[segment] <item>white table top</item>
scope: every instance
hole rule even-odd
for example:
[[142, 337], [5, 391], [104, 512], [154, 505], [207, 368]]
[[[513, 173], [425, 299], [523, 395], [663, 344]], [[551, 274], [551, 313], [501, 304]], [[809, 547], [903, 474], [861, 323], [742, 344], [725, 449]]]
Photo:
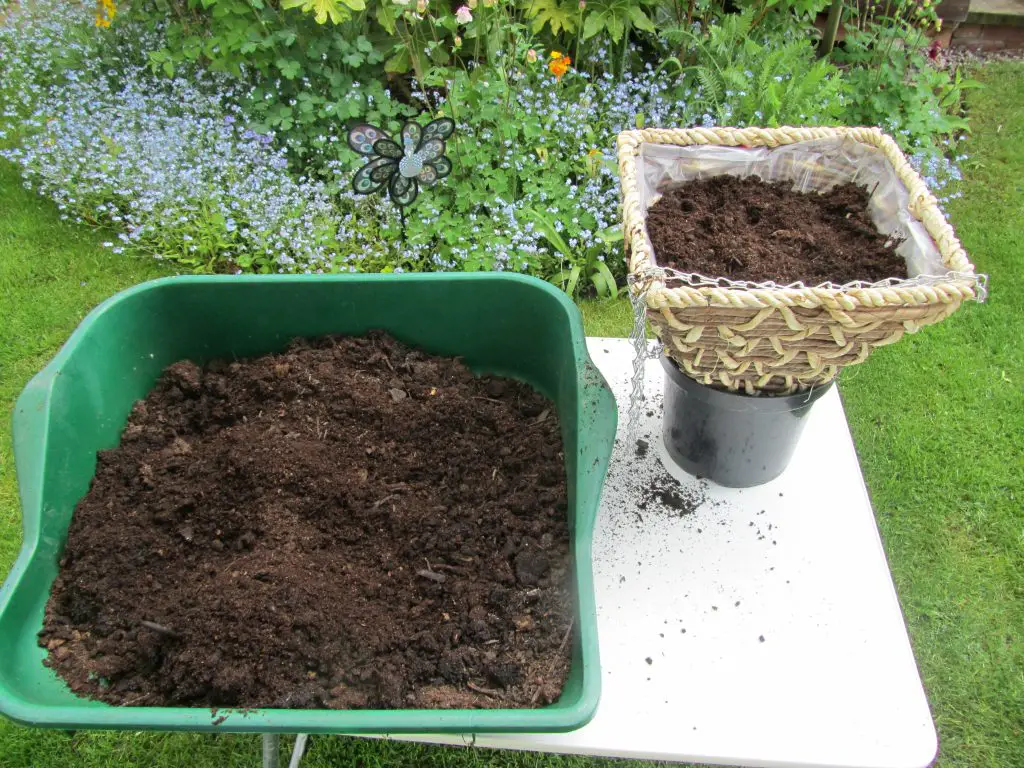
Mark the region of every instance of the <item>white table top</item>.
[[[592, 338], [587, 341], [594, 361], [614, 389], [620, 411], [619, 436], [601, 503], [593, 550], [603, 688], [596, 716], [586, 727], [564, 734], [477, 734], [476, 746], [746, 766], [837, 766], [863, 768], [922, 768], [935, 759], [937, 739], [838, 393], [830, 392], [813, 408], [791, 465], [778, 480], [752, 489], [728, 489], [696, 479], [671, 465], [660, 440], [662, 373], [658, 361], [647, 362], [648, 405], [641, 434], [651, 445], [643, 461], [627, 442], [628, 380], [632, 370], [632, 351], [627, 340]], [[682, 515], [651, 500], [650, 487], [669, 484], [662, 467], [670, 467], [683, 493], [708, 497], [693, 514]], [[467, 745], [470, 736], [396, 736], [410, 740]]]

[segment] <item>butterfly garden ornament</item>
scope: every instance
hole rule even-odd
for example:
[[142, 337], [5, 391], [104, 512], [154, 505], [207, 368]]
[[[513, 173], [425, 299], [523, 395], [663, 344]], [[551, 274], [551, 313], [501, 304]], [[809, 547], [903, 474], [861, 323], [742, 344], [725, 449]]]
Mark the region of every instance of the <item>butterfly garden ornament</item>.
[[417, 200], [420, 184], [429, 187], [451, 173], [452, 165], [445, 155], [447, 138], [454, 134], [455, 122], [448, 118], [439, 118], [422, 127], [416, 122], [405, 122], [397, 140], [375, 126], [363, 123], [355, 125], [348, 133], [348, 145], [358, 153], [372, 159], [353, 176], [352, 185], [354, 192], [361, 194], [372, 194], [386, 189], [391, 200], [402, 209]]

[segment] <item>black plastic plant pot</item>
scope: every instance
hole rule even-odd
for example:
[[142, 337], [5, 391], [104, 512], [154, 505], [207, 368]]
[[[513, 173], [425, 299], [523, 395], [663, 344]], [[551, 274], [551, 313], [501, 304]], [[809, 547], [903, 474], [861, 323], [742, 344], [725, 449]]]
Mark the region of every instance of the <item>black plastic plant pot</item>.
[[688, 473], [709, 479], [726, 487], [749, 487], [766, 483], [781, 474], [789, 463], [813, 403], [832, 388], [833, 383], [807, 391], [783, 396], [754, 396], [713, 389], [685, 375], [673, 361], [662, 356], [665, 378], [663, 436], [668, 455]]

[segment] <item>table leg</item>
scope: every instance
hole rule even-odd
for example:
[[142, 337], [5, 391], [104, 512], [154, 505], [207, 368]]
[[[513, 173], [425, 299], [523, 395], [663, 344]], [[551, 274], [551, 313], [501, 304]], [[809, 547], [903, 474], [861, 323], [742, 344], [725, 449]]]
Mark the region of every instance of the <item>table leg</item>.
[[280, 742], [280, 734], [262, 734], [262, 764], [263, 768], [280, 768], [280, 756], [279, 752]]
[[309, 736], [308, 734], [298, 734], [294, 746], [288, 768], [299, 768], [306, 749]]

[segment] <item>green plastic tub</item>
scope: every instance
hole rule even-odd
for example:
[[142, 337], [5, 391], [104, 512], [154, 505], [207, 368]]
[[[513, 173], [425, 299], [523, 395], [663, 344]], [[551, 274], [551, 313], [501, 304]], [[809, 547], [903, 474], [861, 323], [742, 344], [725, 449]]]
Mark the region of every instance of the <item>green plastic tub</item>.
[[[312, 732], [357, 733], [563, 731], [580, 727], [592, 717], [599, 699], [600, 673], [590, 544], [602, 485], [614, 440], [616, 408], [612, 392], [589, 358], [578, 310], [562, 292], [539, 280], [513, 275], [483, 273], [447, 275], [184, 277], [150, 281], [115, 295], [88, 315], [52, 361], [30, 381], [14, 406], [14, 449], [23, 516], [24, 542], [19, 556], [0, 593], [0, 712], [23, 724], [48, 727], [254, 732]], [[572, 667], [563, 694], [552, 706], [531, 710], [212, 710], [208, 708], [118, 707], [78, 697], [46, 666], [37, 636], [74, 507], [90, 486], [98, 451], [116, 446], [133, 402], [145, 396], [164, 367], [185, 357], [201, 363], [211, 359], [254, 356], [281, 350], [291, 338], [340, 333], [358, 335], [384, 328], [400, 340], [435, 354], [461, 356], [476, 371], [511, 376], [529, 383], [555, 401], [561, 421], [566, 459], [577, 600]]]

